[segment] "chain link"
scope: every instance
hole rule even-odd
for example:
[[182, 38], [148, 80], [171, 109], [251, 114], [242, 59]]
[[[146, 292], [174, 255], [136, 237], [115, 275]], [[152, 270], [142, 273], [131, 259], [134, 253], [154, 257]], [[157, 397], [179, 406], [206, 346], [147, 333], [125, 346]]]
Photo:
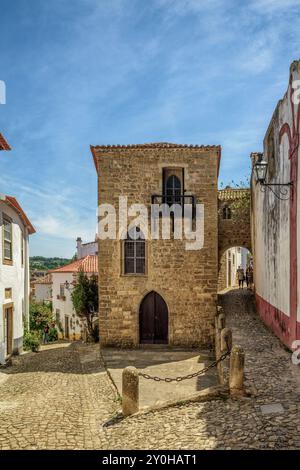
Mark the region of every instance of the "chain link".
[[216, 366], [230, 355], [230, 351], [228, 349], [228, 351], [222, 354], [219, 359], [213, 362], [208, 366], [194, 373], [186, 375], [187, 376], [180, 376], [173, 378], [167, 377], [163, 378], [156, 376], [152, 376], [148, 374], [141, 372], [139, 372], [139, 376], [140, 376], [148, 380], [153, 380], [159, 382], [168, 382], [166, 383], [175, 382], [180, 382], [184, 380], [191, 379], [199, 376], [203, 374], [212, 368]]

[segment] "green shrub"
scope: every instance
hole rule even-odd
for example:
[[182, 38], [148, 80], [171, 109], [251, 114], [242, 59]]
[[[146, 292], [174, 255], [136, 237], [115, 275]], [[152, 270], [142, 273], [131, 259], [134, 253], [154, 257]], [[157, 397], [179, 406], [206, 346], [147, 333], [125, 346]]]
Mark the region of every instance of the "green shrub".
[[58, 333], [56, 328], [52, 327], [51, 329], [50, 327], [49, 336], [49, 342], [57, 341], [58, 339]]
[[30, 306], [29, 317], [29, 326], [31, 331], [34, 330], [38, 330], [43, 331], [46, 325], [50, 325], [53, 320], [53, 316], [51, 308], [48, 305], [36, 302], [31, 302]]
[[25, 350], [30, 350], [34, 352], [36, 352], [39, 350], [40, 346], [40, 336], [39, 332], [35, 331], [26, 331], [24, 335], [23, 342], [24, 351]]

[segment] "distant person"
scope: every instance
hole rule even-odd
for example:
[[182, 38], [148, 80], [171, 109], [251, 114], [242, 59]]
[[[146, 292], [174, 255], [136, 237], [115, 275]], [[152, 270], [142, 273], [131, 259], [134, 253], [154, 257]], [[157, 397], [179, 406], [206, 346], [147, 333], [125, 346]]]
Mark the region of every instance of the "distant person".
[[243, 288], [245, 276], [243, 268], [240, 265], [237, 271], [237, 275], [239, 288]]
[[50, 328], [48, 324], [44, 327], [43, 342], [45, 344], [47, 344], [49, 341], [49, 334]]
[[247, 288], [250, 288], [251, 286], [251, 281], [252, 275], [250, 266], [248, 266], [246, 270], [246, 282]]

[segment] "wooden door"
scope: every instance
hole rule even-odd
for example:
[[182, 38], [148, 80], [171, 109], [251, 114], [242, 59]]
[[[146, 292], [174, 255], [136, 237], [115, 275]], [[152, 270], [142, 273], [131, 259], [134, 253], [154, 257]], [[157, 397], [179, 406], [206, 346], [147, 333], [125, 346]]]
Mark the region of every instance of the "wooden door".
[[65, 316], [65, 338], [69, 339], [69, 317], [67, 316]]
[[140, 327], [140, 343], [157, 344], [168, 344], [168, 311], [166, 303], [160, 295], [155, 292], [149, 292], [143, 300], [140, 307], [139, 319]]
[[6, 350], [6, 354], [7, 356], [11, 354], [12, 354], [13, 348], [13, 308], [12, 306], [11, 306], [4, 307], [5, 328], [5, 336]]

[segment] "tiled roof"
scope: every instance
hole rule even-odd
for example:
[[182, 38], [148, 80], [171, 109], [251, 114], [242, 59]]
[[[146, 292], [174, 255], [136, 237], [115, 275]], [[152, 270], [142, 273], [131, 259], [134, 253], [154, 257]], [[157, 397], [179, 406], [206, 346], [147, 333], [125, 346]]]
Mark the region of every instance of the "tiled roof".
[[96, 158], [96, 151], [100, 150], [101, 151], [115, 150], [152, 149], [174, 149], [174, 150], [178, 149], [201, 150], [218, 150], [219, 162], [220, 165], [221, 149], [221, 145], [200, 145], [194, 144], [196, 145], [181, 144], [165, 142], [155, 142], [153, 143], [136, 144], [122, 145], [102, 145], [90, 146], [94, 161], [96, 169], [97, 169]]
[[10, 146], [9, 145], [1, 133], [0, 134], [0, 151], [3, 150], [11, 150]]
[[44, 277], [36, 279], [37, 280], [33, 281], [33, 284], [52, 284], [52, 275], [50, 274], [46, 274]]
[[36, 231], [23, 210], [19, 204], [15, 197], [10, 196], [6, 195], [0, 195], [0, 200], [2, 200], [12, 207], [18, 214], [20, 217], [24, 225], [28, 230], [28, 233], [31, 234], [35, 233]]
[[218, 191], [218, 199], [221, 200], [240, 199], [244, 198], [248, 193], [249, 195], [250, 189], [248, 188], [226, 188]]
[[82, 271], [86, 273], [93, 273], [97, 274], [98, 272], [98, 256], [96, 255], [88, 255], [84, 257], [69, 264], [56, 269], [49, 271], [52, 273], [70, 273]]
[[137, 149], [143, 148], [141, 149], [148, 148], [175, 148], [173, 149], [180, 148], [203, 149], [208, 149], [206, 150], [215, 149], [220, 149], [220, 145], [205, 145], [181, 144], [165, 142], [152, 142], [154, 143], [132, 144], [124, 145], [120, 144], [114, 145], [102, 145], [92, 146], [90, 148], [107, 150], [108, 149], [132, 149], [139, 148]]

